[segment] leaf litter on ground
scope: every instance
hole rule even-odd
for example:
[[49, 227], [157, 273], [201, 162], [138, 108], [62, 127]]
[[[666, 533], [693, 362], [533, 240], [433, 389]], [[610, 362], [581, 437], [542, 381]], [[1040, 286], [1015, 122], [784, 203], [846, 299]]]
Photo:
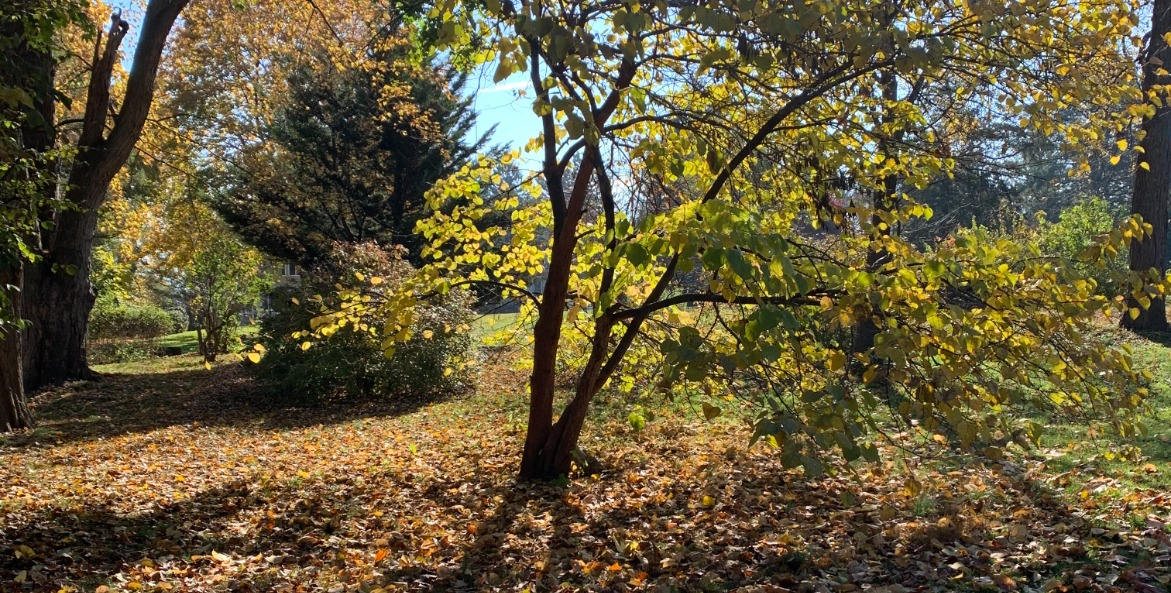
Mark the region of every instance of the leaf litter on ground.
[[[748, 429], [731, 422], [706, 422], [691, 415], [660, 415], [636, 435], [620, 415], [589, 430], [583, 445], [602, 460], [605, 471], [559, 484], [518, 484], [514, 478], [522, 438], [523, 376], [503, 368], [486, 371], [477, 394], [439, 402], [364, 403], [322, 406], [281, 404], [259, 390], [239, 365], [223, 365], [210, 372], [181, 366], [153, 374], [108, 375], [98, 382], [78, 383], [38, 396], [33, 405], [43, 422], [37, 431], [8, 438], [0, 448], [0, 591], [652, 591], [869, 592], [954, 591], [1166, 591], [1171, 578], [1171, 494], [1125, 487], [1105, 476], [1051, 471], [1042, 456], [1018, 458], [1013, 466], [924, 464], [917, 468], [918, 493], [906, 488], [906, 473], [890, 461], [815, 479], [784, 468], [768, 446], [748, 447]], [[1067, 495], [1070, 480], [1085, 480], [1084, 488]]]

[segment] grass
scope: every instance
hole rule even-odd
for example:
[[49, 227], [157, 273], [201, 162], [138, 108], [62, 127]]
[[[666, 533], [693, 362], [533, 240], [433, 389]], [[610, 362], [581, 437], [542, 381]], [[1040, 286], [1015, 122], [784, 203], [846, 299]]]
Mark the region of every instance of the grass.
[[1171, 350], [1169, 336], [1140, 337], [1118, 331], [1105, 334], [1105, 340], [1124, 344], [1130, 347], [1136, 368], [1149, 371], [1152, 376], [1149, 387], [1152, 414], [1144, 423], [1148, 434], [1129, 438], [1120, 438], [1106, 432], [1091, 430], [1081, 425], [1056, 422], [1047, 424], [1042, 440], [1042, 451], [1048, 459], [1047, 463], [1054, 472], [1069, 475], [1071, 479], [1061, 479], [1065, 490], [1079, 495], [1086, 490], [1087, 484], [1096, 479], [1108, 478], [1113, 486], [1102, 491], [1121, 495], [1141, 489], [1156, 489], [1171, 490]]
[[[159, 339], [159, 346], [164, 348], [171, 347], [179, 347], [184, 355], [198, 351], [198, 339], [196, 331], [186, 331], [165, 336]], [[238, 328], [237, 335], [243, 339], [256, 335], [259, 331], [259, 327], [254, 325], [246, 325]]]
[[486, 338], [506, 329], [514, 327], [519, 323], [518, 313], [493, 313], [482, 315], [476, 318], [472, 325], [472, 332], [477, 341], [482, 341]]

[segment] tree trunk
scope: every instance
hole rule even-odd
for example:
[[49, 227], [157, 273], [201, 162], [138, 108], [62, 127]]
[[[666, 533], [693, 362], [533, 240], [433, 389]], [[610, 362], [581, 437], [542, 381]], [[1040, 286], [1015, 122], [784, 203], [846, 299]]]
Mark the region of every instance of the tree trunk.
[[604, 314], [595, 324], [595, 333], [592, 341], [590, 357], [580, 375], [574, 397], [548, 432], [539, 454], [530, 461], [531, 465], [522, 467], [521, 477], [527, 479], [550, 479], [568, 475], [572, 469], [573, 455], [583, 428], [590, 403], [603, 384], [602, 369], [609, 353], [609, 339], [613, 321]]
[[[591, 159], [583, 159], [561, 224], [555, 226], [555, 232], [546, 282], [534, 328], [533, 371], [530, 380], [530, 404], [527, 434], [521, 461], [520, 477], [525, 480], [550, 479], [569, 474], [571, 459], [570, 455], [580, 433], [580, 421], [574, 430], [572, 418], [566, 418], [565, 413], [555, 426], [552, 421], [555, 390], [557, 354], [562, 328], [575, 247], [577, 242], [576, 229], [582, 215], [588, 181], [593, 172], [594, 164]], [[582, 421], [588, 404], [588, 398], [581, 406]], [[566, 411], [577, 413], [572, 403]]]
[[[568, 473], [568, 465], [553, 463], [551, 444], [556, 445], [562, 439], [561, 430], [555, 432], [552, 423], [556, 376], [556, 361], [568, 288], [569, 274], [573, 247], [558, 249], [559, 236], [553, 247], [553, 253], [537, 321], [534, 327], [533, 371], [530, 380], [530, 402], [527, 433], [521, 462], [520, 477], [526, 480], [553, 478]], [[557, 470], [564, 470], [556, 473], [549, 473]]]
[[[55, 77], [56, 62], [48, 47], [33, 47], [23, 43], [14, 49], [16, 63], [24, 62], [24, 67], [3, 74], [3, 84], [28, 91], [33, 101], [20, 127], [21, 148], [40, 156], [34, 178], [26, 180], [39, 187], [38, 194], [51, 203], [56, 197], [56, 162], [50, 157], [56, 144], [54, 114], [56, 110]], [[21, 323], [27, 316], [28, 295], [26, 264], [21, 254], [5, 253], [0, 268], [0, 290], [4, 290], [8, 309], [3, 316], [13, 323], [0, 332], [0, 429], [11, 430], [32, 427], [32, 419], [25, 403], [25, 380], [23, 372], [24, 340], [28, 326]], [[0, 24], [0, 34], [20, 37], [24, 33], [11, 28], [20, 26], [19, 21]], [[29, 249], [37, 250], [40, 246], [38, 234], [22, 228]], [[26, 207], [29, 216], [33, 218], [44, 205], [34, 198]], [[25, 10], [37, 3], [25, 3]]]
[[[21, 339], [15, 325], [9, 325], [4, 329], [0, 329], [0, 432], [8, 432], [32, 427], [32, 417], [25, 403], [23, 380], [21, 364]], [[4, 316], [13, 321], [21, 319], [21, 295], [17, 287], [21, 285], [21, 267], [19, 263], [12, 266], [3, 266], [0, 270], [0, 290], [4, 290], [8, 309]]]
[[[1143, 151], [1138, 161], [1147, 163], [1149, 170], [1136, 165], [1131, 211], [1153, 227], [1153, 233], [1142, 240], [1131, 243], [1129, 253], [1130, 270], [1143, 272], [1154, 268], [1161, 278], [1166, 270], [1167, 229], [1168, 223], [1168, 200], [1171, 193], [1171, 106], [1163, 92], [1159, 91], [1162, 100], [1157, 103], [1154, 116], [1144, 119], [1142, 126], [1145, 135], [1141, 143]], [[1143, 87], [1148, 99], [1158, 86], [1171, 84], [1171, 76], [1160, 75], [1158, 71], [1171, 65], [1171, 50], [1163, 36], [1171, 31], [1171, 0], [1155, 0], [1146, 58], [1143, 65], [1144, 76]], [[1122, 315], [1122, 327], [1132, 330], [1166, 330], [1168, 326], [1164, 298], [1156, 295], [1145, 309], [1132, 296], [1127, 299], [1128, 308], [1140, 308], [1139, 316], [1133, 318], [1128, 314]]]
[[[891, 236], [892, 230], [889, 226], [880, 230], [880, 225], [884, 224], [882, 213], [891, 213], [898, 205], [898, 189], [899, 179], [896, 174], [887, 174], [882, 181], [882, 186], [874, 191], [873, 210], [870, 223], [874, 229], [871, 243], [868, 249], [865, 270], [870, 273], [877, 273], [890, 258], [890, 254], [878, 241]], [[860, 319], [854, 329], [852, 353], [865, 353], [873, 348], [880, 329], [877, 322], [880, 311], [872, 310]], [[878, 81], [884, 102], [890, 104], [898, 101], [898, 83], [893, 71], [883, 69], [878, 76]], [[884, 139], [880, 141], [879, 149], [889, 160], [897, 157], [888, 151], [891, 143]], [[884, 125], [895, 121], [889, 107], [881, 119]], [[902, 133], [896, 132], [895, 142], [901, 140]]]
[[65, 198], [73, 207], [52, 215], [53, 229], [42, 234], [41, 243], [44, 260], [26, 272], [27, 317], [31, 325], [24, 338], [25, 387], [31, 390], [69, 380], [93, 377], [86, 360], [86, 337], [89, 315], [95, 299], [89, 280], [90, 260], [99, 210], [105, 201], [109, 184], [128, 158], [140, 136], [152, 103], [158, 68], [167, 37], [178, 15], [190, 0], [149, 0], [125, 93], [111, 130], [106, 134], [111, 104], [111, 81], [121, 42], [130, 27], [117, 13], [112, 18], [110, 30], [96, 40], [77, 157], [70, 174]]
[[32, 296], [26, 303], [25, 314], [31, 323], [24, 331], [24, 370], [26, 387], [31, 390], [72, 380], [93, 378], [94, 374], [88, 369], [86, 343], [89, 315], [95, 300], [89, 277], [94, 234], [97, 223], [97, 211], [67, 211], [59, 214], [56, 232], [52, 234], [53, 243], [45, 246], [45, 259], [28, 267], [25, 279], [25, 294]]

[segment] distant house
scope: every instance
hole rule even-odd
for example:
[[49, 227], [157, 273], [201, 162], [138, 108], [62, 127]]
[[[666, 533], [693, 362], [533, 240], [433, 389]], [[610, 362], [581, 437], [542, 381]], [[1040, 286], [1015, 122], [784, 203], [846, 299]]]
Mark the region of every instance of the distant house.
[[241, 312], [241, 323], [253, 323], [273, 310], [273, 300], [278, 292], [282, 289], [297, 288], [302, 284], [301, 268], [298, 264], [290, 262], [275, 263], [269, 265], [276, 267], [278, 273], [275, 281], [274, 290], [261, 296], [259, 306], [255, 308], [250, 307]]
[[297, 264], [290, 262], [284, 262], [280, 264], [280, 274], [277, 283], [279, 287], [298, 286], [301, 284], [301, 269]]

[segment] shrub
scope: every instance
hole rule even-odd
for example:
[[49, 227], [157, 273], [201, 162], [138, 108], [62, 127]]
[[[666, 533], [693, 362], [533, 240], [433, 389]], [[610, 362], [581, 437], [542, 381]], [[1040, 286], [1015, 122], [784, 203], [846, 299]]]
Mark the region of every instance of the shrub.
[[317, 306], [313, 295], [332, 293], [334, 285], [348, 283], [358, 275], [382, 277], [386, 283], [400, 282], [413, 271], [397, 252], [389, 252], [369, 243], [338, 247], [332, 260], [303, 277], [304, 285], [296, 288], [286, 287], [273, 294], [273, 310], [261, 322], [260, 340], [268, 351], [258, 366], [258, 375], [270, 385], [290, 396], [299, 395], [319, 399], [337, 396], [433, 397], [458, 391], [469, 384], [466, 359], [472, 344], [468, 327], [472, 315], [469, 296], [455, 294], [422, 310], [418, 320], [410, 330], [415, 337], [397, 346], [390, 358], [382, 350], [383, 320], [372, 315], [362, 321], [369, 331], [354, 331], [348, 328], [306, 350], [297, 334], [309, 328]]
[[1123, 213], [1102, 198], [1094, 197], [1076, 204], [1061, 212], [1056, 222], [1042, 221], [1040, 225], [1040, 246], [1045, 253], [1058, 257], [1068, 262], [1084, 277], [1095, 280], [1098, 294], [1112, 297], [1123, 293], [1123, 287], [1119, 286], [1117, 280], [1128, 268], [1127, 252], [1123, 251], [1107, 256], [1105, 266], [1082, 263], [1082, 254], [1103, 236], [1115, 228]]
[[89, 328], [90, 356], [93, 362], [100, 364], [144, 359], [154, 351], [154, 341], [163, 336], [178, 331], [181, 327], [173, 316], [160, 307], [150, 304], [131, 304], [109, 299], [99, 298], [91, 313]]

